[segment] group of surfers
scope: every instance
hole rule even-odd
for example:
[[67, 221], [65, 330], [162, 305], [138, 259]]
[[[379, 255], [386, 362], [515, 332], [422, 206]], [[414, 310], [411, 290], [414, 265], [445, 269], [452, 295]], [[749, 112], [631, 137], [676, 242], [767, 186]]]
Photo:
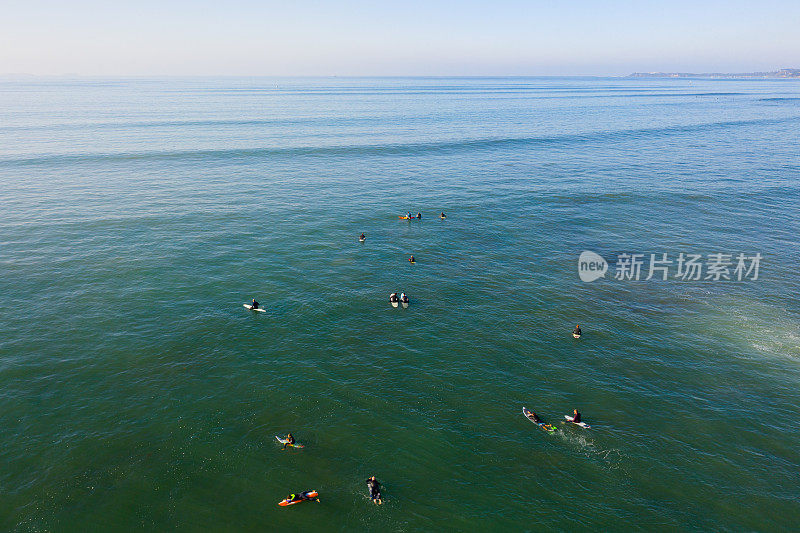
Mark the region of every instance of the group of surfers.
[[[546, 424], [535, 412], [531, 411], [529, 417], [532, 421], [546, 430], [550, 431], [554, 427], [550, 424]], [[582, 421], [581, 414], [577, 409], [573, 409], [573, 416], [571, 422], [579, 425]]]
[[[421, 220], [422, 217], [421, 212], [418, 212], [416, 216], [413, 216], [411, 212], [407, 212], [406, 218], [410, 220], [413, 219]], [[445, 213], [441, 211], [440, 217], [441, 219], [445, 219], [446, 217]]]
[[[376, 504], [382, 504], [381, 485], [373, 474], [366, 482], [371, 500]], [[315, 492], [316, 491], [305, 491], [298, 494], [292, 493], [285, 500], [290, 503], [308, 500], [320, 501]], [[403, 293], [398, 297], [397, 293], [393, 292], [390, 296], [390, 302], [395, 303], [401, 302], [407, 304], [409, 301], [407, 294]], [[530, 417], [532, 421], [548, 430], [553, 427], [549, 424], [545, 424], [541, 418], [534, 412], [531, 412]], [[288, 433], [282, 448], [284, 450], [289, 446], [294, 446], [296, 442], [294, 436], [290, 433]], [[571, 422], [578, 424], [582, 421], [581, 414], [577, 409], [573, 409], [573, 416]], [[573, 336], [577, 338], [581, 336], [582, 332], [578, 324], [573, 331]], [[409, 219], [415, 218], [421, 221], [422, 215], [418, 212], [416, 217], [412, 216], [411, 212], [408, 212], [407, 217]], [[258, 309], [260, 304], [253, 298], [251, 304], [253, 309]], [[363, 242], [367, 239], [363, 231], [359, 238], [359, 242]], [[408, 261], [415, 264], [415, 259], [412, 254]], [[439, 217], [443, 219], [447, 217], [443, 211]]]
[[[374, 475], [365, 480], [369, 491], [369, 495], [374, 504], [382, 504], [381, 484], [377, 480]], [[285, 501], [288, 503], [310, 500], [319, 501], [316, 491], [305, 491], [301, 493], [293, 493], [288, 496]], [[295, 439], [291, 433], [288, 433], [284, 441], [283, 449], [285, 450], [287, 446], [291, 446], [295, 445]]]
[[391, 303], [397, 303], [399, 302], [407, 304], [409, 303], [409, 299], [407, 295], [403, 292], [398, 299], [398, 296], [396, 292], [394, 292], [390, 295], [389, 299]]

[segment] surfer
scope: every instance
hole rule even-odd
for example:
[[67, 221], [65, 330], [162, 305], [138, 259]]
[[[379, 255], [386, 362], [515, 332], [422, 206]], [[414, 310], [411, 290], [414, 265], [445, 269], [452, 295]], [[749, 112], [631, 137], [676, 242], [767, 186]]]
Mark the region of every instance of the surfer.
[[375, 504], [382, 504], [382, 499], [380, 490], [381, 486], [374, 475], [366, 480], [368, 488], [370, 492], [370, 497]]
[[411, 255], [410, 259], [409, 257], [409, 262], [414, 263], [415, 263], [415, 259], [413, 255]]
[[396, 292], [393, 292], [390, 296], [390, 302], [394, 303], [398, 302], [398, 297]]
[[293, 493], [289, 495], [285, 500], [290, 503], [292, 502], [309, 500], [313, 499], [319, 502], [319, 498], [311, 498], [308, 494], [314, 491], [304, 491], [298, 495]]
[[406, 294], [404, 293], [402, 293], [400, 299], [402, 303], [408, 304], [409, 302], [409, 300]]
[[574, 409], [573, 412], [573, 418], [572, 422], [578, 425], [581, 421], [581, 416], [580, 412], [576, 409]]
[[540, 418], [535, 412], [531, 412], [531, 416], [530, 417], [533, 422], [537, 424], [542, 424], [543, 422]]
[[413, 219], [413, 217], [411, 213], [412, 212], [409, 212], [407, 213], [407, 217], [409, 220]]
[[573, 336], [576, 337], [576, 338], [581, 336], [581, 330], [579, 325], [576, 325], [576, 326], [573, 331]]
[[422, 217], [421, 212], [418, 212], [417, 216], [415, 217], [419, 220], [421, 220]]
[[259, 308], [259, 304], [253, 297], [252, 302], [252, 309], [254, 310]]
[[364, 233], [362, 233], [359, 238], [360, 241], [363, 242], [364, 242], [366, 238]]
[[443, 211], [440, 216], [441, 219], [445, 219], [446, 217], [445, 213]]
[[285, 439], [286, 442], [284, 444], [282, 449], [284, 449], [284, 451], [287, 446], [292, 445], [292, 447], [295, 443], [295, 439], [291, 433], [288, 433], [288, 434]]

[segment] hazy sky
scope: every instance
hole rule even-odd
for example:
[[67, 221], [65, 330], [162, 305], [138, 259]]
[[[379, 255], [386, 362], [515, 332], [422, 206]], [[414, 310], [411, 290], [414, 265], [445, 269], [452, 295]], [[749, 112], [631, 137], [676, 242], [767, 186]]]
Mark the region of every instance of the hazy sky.
[[626, 74], [633, 71], [748, 71], [800, 66], [800, 0], [719, 1], [687, 0], [576, 0], [416, 1], [268, 1], [193, 1], [177, 0], [99, 1], [81, 0], [37, 1], [0, 0], [0, 73], [119, 75], [524, 75]]

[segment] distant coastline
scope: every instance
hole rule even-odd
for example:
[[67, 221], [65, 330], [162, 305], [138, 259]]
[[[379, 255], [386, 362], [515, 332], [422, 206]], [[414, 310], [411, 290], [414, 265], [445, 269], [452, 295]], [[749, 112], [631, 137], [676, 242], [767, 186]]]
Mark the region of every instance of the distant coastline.
[[800, 78], [800, 69], [796, 68], [786, 68], [775, 71], [767, 72], [733, 73], [691, 73], [669, 72], [655, 72], [645, 73], [635, 72], [626, 77], [639, 78]]

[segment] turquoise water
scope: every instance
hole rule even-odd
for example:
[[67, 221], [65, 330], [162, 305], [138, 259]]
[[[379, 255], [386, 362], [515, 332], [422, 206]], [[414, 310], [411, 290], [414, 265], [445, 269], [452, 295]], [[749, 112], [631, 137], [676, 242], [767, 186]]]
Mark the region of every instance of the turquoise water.
[[[799, 304], [800, 88], [796, 81], [591, 79], [572, 78], [5, 80], [0, 88], [0, 529], [21, 531], [148, 530], [677, 530], [790, 530], [800, 521], [800, 308]], [[759, 278], [740, 281], [615, 280], [613, 258], [622, 253], [762, 254]], [[588, 249], [612, 261], [607, 278], [586, 284], [578, 278], [577, 257]], [[322, 502], [278, 508], [287, 493], [317, 488]], [[385, 505], [370, 504], [364, 480], [373, 473], [384, 485]], [[520, 414], [524, 404], [558, 427], [550, 436]], [[306, 448], [281, 452], [273, 436], [291, 431]], [[559, 423], [576, 406], [592, 426], [589, 431]], [[387, 305], [391, 291], [407, 291], [413, 303], [405, 311]], [[254, 296], [268, 311], [255, 315], [241, 306]], [[422, 221], [398, 221], [405, 211], [422, 212]], [[569, 334], [577, 322], [585, 333], [577, 342]]]

